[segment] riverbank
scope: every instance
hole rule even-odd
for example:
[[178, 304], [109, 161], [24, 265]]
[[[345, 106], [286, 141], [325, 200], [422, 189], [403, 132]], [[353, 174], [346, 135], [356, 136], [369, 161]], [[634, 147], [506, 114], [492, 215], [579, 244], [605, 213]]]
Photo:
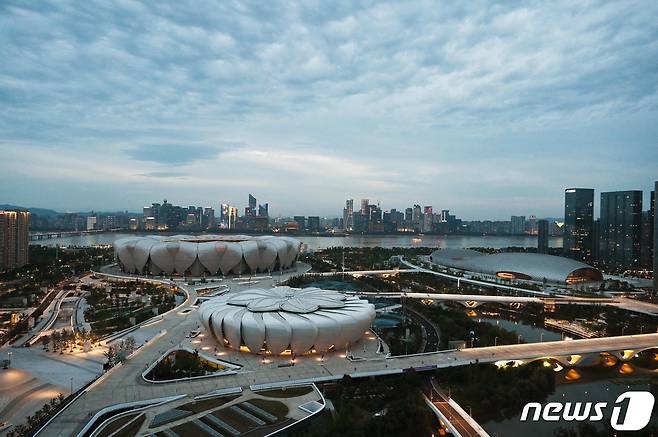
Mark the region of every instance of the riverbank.
[[[518, 247], [537, 247], [537, 236], [484, 236], [450, 235], [424, 235], [404, 234], [382, 235], [378, 234], [340, 235], [307, 235], [289, 234], [301, 241], [309, 250], [317, 250], [332, 247], [419, 247], [444, 248], [459, 248], [482, 247], [495, 248]], [[56, 238], [30, 241], [30, 244], [52, 246], [58, 245], [67, 246], [87, 246], [111, 244], [118, 239], [144, 235], [154, 235], [150, 233], [125, 232], [109, 232], [67, 236]], [[549, 237], [549, 246], [557, 248], [562, 246], [562, 237]]]

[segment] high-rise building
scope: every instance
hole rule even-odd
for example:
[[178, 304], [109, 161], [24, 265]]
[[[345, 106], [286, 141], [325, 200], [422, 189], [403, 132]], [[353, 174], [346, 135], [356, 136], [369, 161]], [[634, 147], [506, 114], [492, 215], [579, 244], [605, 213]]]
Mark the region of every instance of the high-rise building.
[[526, 221], [525, 216], [511, 216], [511, 233], [515, 235], [518, 235], [525, 234], [525, 227]]
[[621, 269], [638, 267], [640, 262], [641, 246], [642, 191], [622, 191], [601, 193], [600, 218], [600, 261], [608, 267]]
[[202, 228], [207, 229], [214, 229], [216, 226], [215, 210], [211, 207], [205, 207], [203, 210]]
[[361, 199], [361, 206], [360, 211], [362, 215], [367, 215], [369, 211], [369, 199]]
[[433, 219], [433, 210], [432, 206], [425, 206], [424, 208], [422, 224], [421, 228], [423, 232], [430, 232], [432, 231]]
[[653, 265], [654, 247], [653, 247], [655, 206], [655, 191], [651, 191], [650, 196], [650, 202], [648, 210], [642, 212], [641, 237], [641, 260], [640, 264], [642, 268], [652, 269]]
[[565, 214], [564, 237], [563, 247], [565, 256], [578, 260], [587, 262], [591, 262], [593, 258], [593, 245], [594, 190], [585, 188], [569, 188], [565, 190]]
[[538, 247], [538, 253], [543, 254], [547, 254], [549, 247], [549, 224], [548, 220], [538, 220], [537, 223]]
[[228, 229], [235, 229], [238, 218], [238, 208], [233, 206], [228, 206], [228, 219], [227, 223]]
[[343, 226], [344, 230], [348, 231], [353, 229], [353, 207], [354, 203], [353, 199], [347, 199], [345, 208], [343, 210]]
[[[653, 279], [654, 293], [658, 293], [658, 210], [654, 205], [654, 214], [653, 249]], [[658, 193], [658, 181], [655, 181], [654, 190], [654, 200]]]
[[228, 226], [229, 209], [229, 205], [225, 203], [221, 203], [220, 206], [220, 226], [223, 228], [227, 228]]
[[258, 216], [265, 217], [269, 217], [269, 204], [267, 203], [258, 206]]
[[28, 263], [29, 235], [29, 225], [30, 213], [26, 211], [0, 211], [0, 271], [6, 271], [15, 269], [23, 266]]
[[591, 258], [592, 261], [599, 261], [600, 255], [600, 234], [601, 226], [600, 219], [594, 220], [593, 229], [592, 235], [593, 243]]
[[421, 230], [422, 214], [422, 210], [420, 205], [416, 204], [413, 206], [412, 221], [412, 225], [414, 230], [418, 232], [422, 231]]
[[320, 220], [319, 216], [309, 216], [307, 220], [308, 222], [308, 230], [311, 232], [319, 232], [320, 230]]
[[538, 226], [537, 221], [537, 219], [535, 215], [530, 215], [526, 221], [525, 226], [525, 232], [531, 235], [537, 235], [538, 231], [537, 226]]
[[306, 228], [306, 220], [305, 216], [294, 216], [294, 220], [298, 225], [298, 230], [300, 231], [304, 231]]
[[245, 216], [248, 217], [252, 217], [256, 216], [257, 210], [257, 201], [255, 197], [251, 194], [249, 194], [248, 197], [248, 205], [245, 209]]
[[87, 231], [96, 230], [97, 228], [97, 217], [95, 216], [88, 216], [86, 222], [86, 229]]
[[406, 208], [405, 211], [404, 215], [404, 219], [407, 223], [407, 226], [411, 227], [410, 226], [412, 222], [413, 214], [413, 209], [411, 208]]
[[145, 230], [150, 231], [156, 230], [158, 225], [154, 217], [147, 217], [144, 222], [145, 226]]

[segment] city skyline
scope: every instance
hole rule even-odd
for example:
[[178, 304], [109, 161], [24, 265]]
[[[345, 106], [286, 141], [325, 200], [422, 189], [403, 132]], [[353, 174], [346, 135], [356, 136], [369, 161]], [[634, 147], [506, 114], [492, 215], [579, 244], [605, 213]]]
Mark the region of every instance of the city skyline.
[[539, 216], [560, 216], [563, 186], [597, 187], [597, 191], [650, 190], [658, 157], [654, 70], [657, 5], [651, 3], [492, 5], [477, 2], [434, 8], [421, 4], [385, 4], [338, 7], [330, 13], [305, 4], [286, 8], [264, 5], [237, 7], [219, 4], [209, 7], [122, 4], [113, 9], [113, 19], [102, 19], [107, 7], [90, 2], [74, 7], [64, 2], [37, 5], [7, 2], [0, 8], [0, 36], [6, 61], [0, 81], [0, 101], [5, 109], [0, 128], [0, 197], [4, 203], [68, 210], [126, 209], [138, 212], [146, 199], [168, 198], [183, 204], [204, 204], [212, 199], [237, 205], [247, 191], [269, 200], [270, 215], [310, 214], [333, 215], [346, 198], [367, 198], [401, 206], [416, 202], [457, 211], [464, 219], [499, 218], [527, 213], [529, 204]]
[[[461, 219], [469, 221], [494, 220], [509, 220], [517, 215], [529, 217], [534, 216], [538, 219], [564, 219], [564, 192], [567, 187], [560, 187], [559, 195], [562, 202], [560, 210], [552, 214], [544, 215], [536, 214], [532, 208], [520, 209], [518, 213], [501, 211], [499, 216], [466, 217], [461, 215], [459, 211], [454, 209], [449, 205], [439, 205], [417, 200], [410, 200], [405, 204], [393, 205], [385, 201], [376, 200], [366, 197], [362, 198], [350, 197], [343, 199], [342, 205], [333, 205], [326, 208], [331, 211], [326, 214], [320, 214], [315, 211], [311, 211], [303, 214], [295, 210], [285, 213], [271, 213], [271, 201], [265, 199], [263, 204], [259, 204], [255, 211], [258, 216], [258, 207], [264, 208], [268, 212], [267, 216], [272, 217], [291, 218], [298, 215], [309, 216], [317, 216], [327, 219], [344, 218], [344, 206], [348, 201], [357, 202], [357, 208], [353, 211], [359, 211], [361, 202], [372, 202], [367, 205], [377, 205], [384, 211], [396, 210], [404, 213], [405, 209], [416, 205], [433, 208], [435, 213], [445, 209], [458, 214]], [[171, 204], [188, 205], [193, 205], [200, 208], [213, 208], [219, 217], [222, 206], [229, 206], [236, 209], [241, 216], [250, 206], [249, 202], [253, 197], [253, 193], [244, 193], [242, 197], [234, 202], [221, 199], [217, 200], [196, 202], [174, 200], [166, 196], [152, 199], [145, 199], [142, 206], [133, 210], [121, 207], [114, 209], [103, 206], [96, 208], [73, 210], [65, 210], [56, 206], [52, 208], [42, 205], [15, 204], [7, 202], [1, 205], [10, 209], [48, 209], [61, 214], [72, 213], [91, 214], [95, 213], [100, 214], [125, 213], [134, 214], [143, 214], [143, 209], [149, 207], [152, 202], [160, 202], [167, 201]], [[653, 182], [650, 182], [648, 191], [642, 190], [634, 190], [612, 189], [608, 192], [621, 191], [641, 191], [644, 205], [651, 205], [651, 194], [654, 189]], [[597, 188], [579, 187], [588, 190], [592, 190], [596, 193], [593, 208], [593, 217], [598, 219], [600, 215], [600, 193], [605, 192]]]

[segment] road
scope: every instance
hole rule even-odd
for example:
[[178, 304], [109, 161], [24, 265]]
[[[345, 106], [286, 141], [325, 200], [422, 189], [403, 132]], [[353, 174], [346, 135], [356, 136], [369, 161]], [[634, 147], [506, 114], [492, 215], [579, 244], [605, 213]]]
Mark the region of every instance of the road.
[[405, 308], [406, 312], [418, 322], [422, 325], [426, 334], [426, 343], [423, 352], [434, 352], [439, 350], [439, 346], [440, 334], [439, 328], [436, 326], [422, 314], [416, 311], [411, 308]]
[[[485, 287], [505, 290], [528, 294], [544, 295], [544, 298], [536, 297], [538, 298], [515, 296], [497, 296], [461, 295], [457, 294], [449, 295], [440, 295], [442, 300], [446, 300], [463, 301], [467, 300], [487, 302], [510, 302], [512, 301], [521, 303], [526, 302], [550, 302], [556, 304], [608, 305], [633, 312], [651, 315], [658, 315], [658, 305], [625, 297], [605, 298], [591, 298], [571, 296], [555, 296], [547, 297], [548, 293], [535, 291], [488, 282], [470, 279], [447, 274], [420, 267], [402, 259], [402, 264], [417, 272], [427, 273], [453, 280]], [[407, 297], [417, 297], [422, 298], [423, 293], [417, 293], [419, 296], [412, 296], [407, 292]], [[409, 270], [400, 270], [400, 272], [405, 272]], [[461, 298], [458, 296], [465, 296]]]
[[438, 387], [435, 380], [431, 378], [431, 403], [439, 410], [441, 414], [462, 437], [489, 437], [488, 433], [453, 400], [455, 399], [449, 399], [447, 395]]
[[467, 420], [460, 416], [458, 411], [445, 400], [436, 400], [436, 399], [431, 402], [441, 413], [447, 420], [452, 427], [463, 437], [479, 437], [480, 435]]

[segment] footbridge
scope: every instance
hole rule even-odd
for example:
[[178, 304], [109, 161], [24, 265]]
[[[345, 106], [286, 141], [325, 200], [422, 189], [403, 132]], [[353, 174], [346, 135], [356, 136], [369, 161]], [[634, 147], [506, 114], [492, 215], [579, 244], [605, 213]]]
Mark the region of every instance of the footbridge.
[[488, 295], [466, 294], [432, 293], [402, 292], [379, 292], [357, 291], [345, 291], [346, 294], [351, 294], [364, 297], [379, 298], [392, 298], [396, 299], [405, 298], [409, 298], [425, 300], [459, 302], [470, 308], [474, 308], [486, 303], [515, 304], [519, 304], [538, 303], [551, 306], [554, 305], [575, 304], [584, 305], [606, 305], [618, 303], [616, 300], [607, 298], [592, 298], [572, 297], [568, 296], [557, 298], [546, 298], [522, 296]]

